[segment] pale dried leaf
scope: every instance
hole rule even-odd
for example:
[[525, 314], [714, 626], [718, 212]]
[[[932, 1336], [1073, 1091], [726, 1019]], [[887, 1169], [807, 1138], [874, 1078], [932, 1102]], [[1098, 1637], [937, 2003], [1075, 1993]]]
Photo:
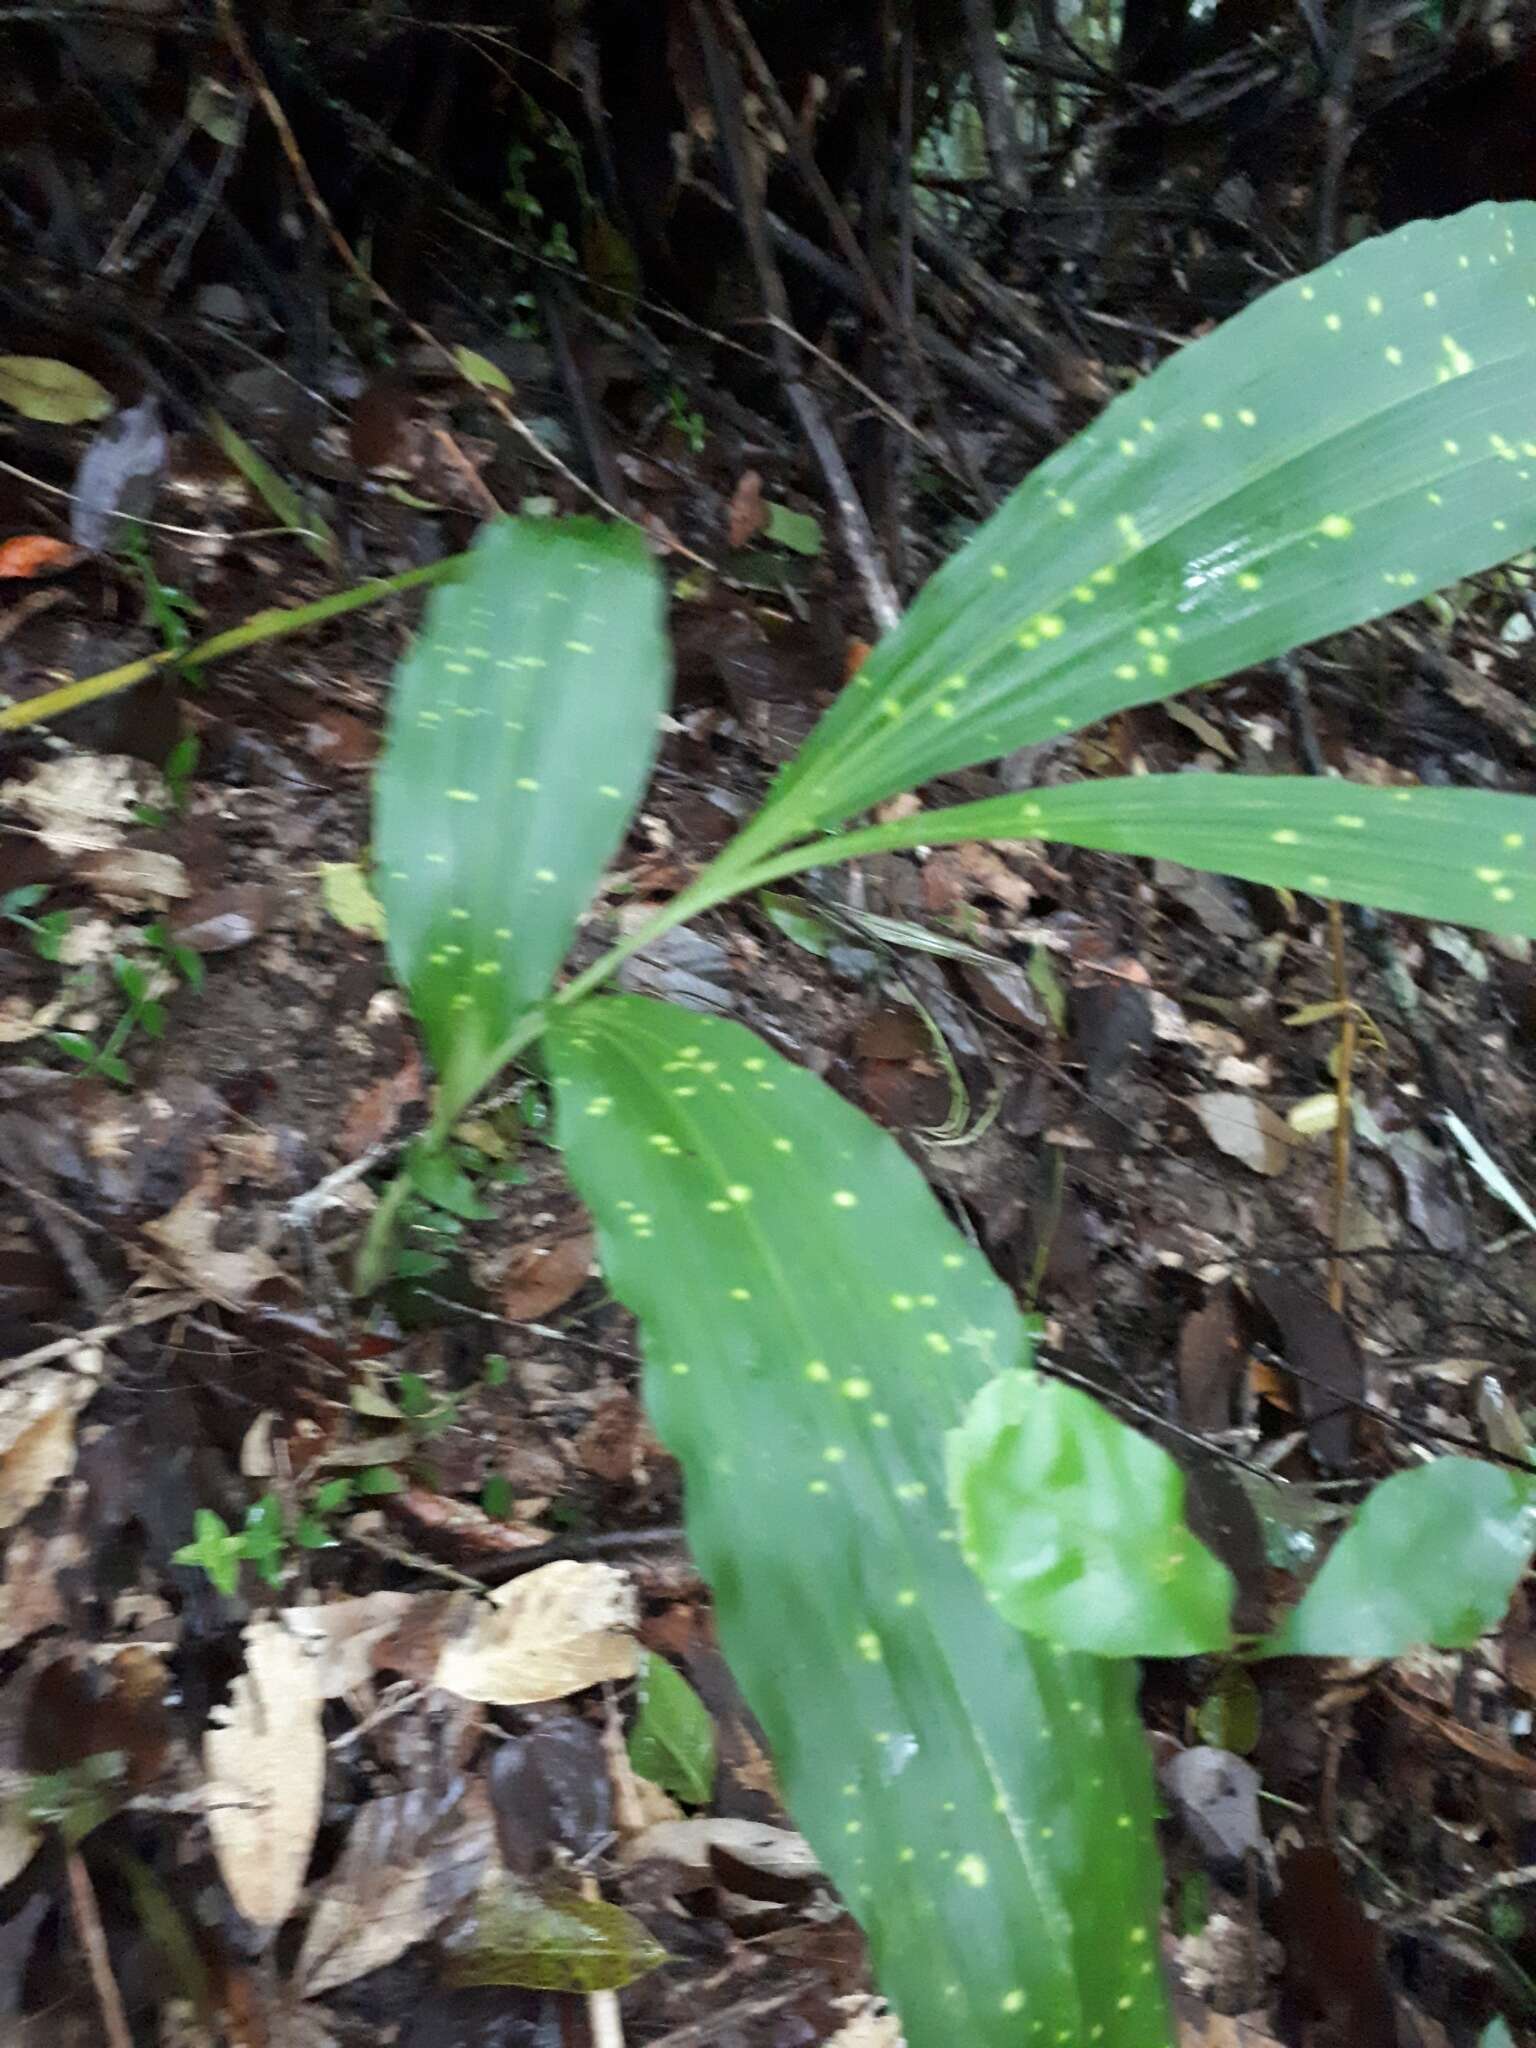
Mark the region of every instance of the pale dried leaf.
[[824, 2048], [905, 2048], [904, 2040], [897, 2017], [874, 1999], [865, 1998], [860, 2001], [860, 2009], [824, 2043]]
[[316, 1900], [295, 1968], [296, 1988], [311, 1999], [392, 1962], [433, 1933], [446, 1916], [477, 1891], [495, 1852], [495, 1827], [483, 1785], [475, 1783], [460, 1797], [456, 1789], [447, 1803], [419, 1791], [379, 1797], [360, 1809], [338, 1864]]
[[39, 764], [28, 778], [0, 785], [0, 803], [16, 809], [31, 820], [43, 845], [63, 857], [108, 850], [120, 844], [124, 827], [133, 821], [135, 806], [163, 786], [150, 769], [129, 757], [73, 752]]
[[132, 911], [150, 903], [161, 904], [189, 896], [192, 888], [182, 861], [171, 855], [145, 848], [123, 847], [85, 855], [78, 864], [77, 874], [113, 907]]
[[46, 1538], [21, 1528], [6, 1546], [3, 1581], [0, 1585], [0, 1656], [36, 1634], [63, 1621], [65, 1610], [60, 1588], [60, 1574], [78, 1567], [86, 1554], [83, 1540], [76, 1530], [65, 1530]]
[[222, 1217], [214, 1205], [220, 1191], [216, 1174], [205, 1174], [166, 1215], [144, 1224], [143, 1231], [172, 1270], [177, 1284], [189, 1284], [208, 1298], [236, 1306], [247, 1301], [263, 1283], [278, 1276], [280, 1269], [259, 1246], [235, 1251], [221, 1250], [214, 1241]]
[[372, 1593], [319, 1606], [284, 1609], [280, 1620], [311, 1657], [321, 1697], [334, 1698], [361, 1690], [372, 1681], [375, 1671], [374, 1653], [378, 1644], [399, 1629], [418, 1597], [406, 1592], [379, 1590]]
[[639, 1618], [634, 1587], [624, 1573], [598, 1562], [556, 1561], [510, 1582], [478, 1606], [465, 1633], [443, 1646], [433, 1682], [463, 1698], [498, 1705], [520, 1705], [564, 1697], [603, 1681], [633, 1677], [638, 1666], [638, 1648], [633, 1632]]
[[776, 1879], [808, 1883], [820, 1875], [819, 1862], [806, 1839], [794, 1831], [751, 1820], [719, 1815], [703, 1815], [656, 1824], [626, 1846], [623, 1860], [631, 1863], [659, 1860], [702, 1872], [712, 1871], [712, 1851], [718, 1848], [736, 1863]]
[[321, 1723], [321, 1690], [315, 1657], [278, 1621], [259, 1621], [245, 1630], [246, 1672], [233, 1685], [229, 1706], [218, 1710], [204, 1737], [207, 1819], [219, 1868], [237, 1909], [260, 1928], [275, 1928], [290, 1914], [300, 1894], [320, 1816], [326, 1752]]
[[8, 1886], [28, 1865], [43, 1840], [43, 1832], [10, 1806], [0, 1807], [0, 1887]]
[[592, 1270], [595, 1245], [594, 1235], [588, 1228], [561, 1236], [530, 1241], [512, 1251], [501, 1285], [501, 1313], [511, 1321], [543, 1319], [564, 1305], [585, 1283]]
[[1284, 1120], [1263, 1103], [1250, 1096], [1233, 1091], [1212, 1091], [1192, 1098], [1190, 1104], [1216, 1147], [1260, 1175], [1275, 1176], [1284, 1172], [1294, 1156], [1294, 1138]]
[[54, 1483], [75, 1468], [75, 1416], [96, 1391], [96, 1379], [85, 1374], [39, 1368], [0, 1386], [0, 1529], [13, 1528], [46, 1494]]

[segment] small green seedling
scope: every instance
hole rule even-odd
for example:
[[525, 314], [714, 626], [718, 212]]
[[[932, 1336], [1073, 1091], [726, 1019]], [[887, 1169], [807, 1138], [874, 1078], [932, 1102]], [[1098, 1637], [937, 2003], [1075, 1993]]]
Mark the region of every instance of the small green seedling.
[[50, 963], [58, 963], [71, 926], [71, 914], [63, 909], [47, 912], [35, 917], [31, 914], [43, 901], [48, 893], [46, 884], [36, 883], [19, 886], [0, 896], [0, 918], [31, 933], [33, 952], [41, 959]]
[[[1536, 206], [1518, 203], [1406, 228], [1273, 291], [1162, 366], [1051, 457], [943, 567], [855, 675], [734, 841], [655, 919], [556, 988], [566, 951], [644, 791], [670, 680], [660, 581], [638, 534], [585, 521], [493, 521], [456, 580], [441, 583], [397, 676], [376, 787], [376, 883], [392, 958], [439, 1074], [431, 1126], [378, 1209], [358, 1266], [363, 1288], [387, 1278], [401, 1210], [459, 1167], [446, 1148], [470, 1101], [515, 1059], [537, 1055], [550, 1077], [557, 1143], [595, 1223], [606, 1281], [640, 1321], [650, 1419], [684, 1468], [690, 1548], [713, 1589], [722, 1646], [767, 1735], [789, 1807], [862, 1927], [910, 2048], [1165, 2048], [1172, 2030], [1156, 1957], [1162, 1882], [1134, 1659], [1149, 1642], [1231, 1651], [1230, 1585], [1183, 1529], [1181, 1491], [1125, 1426], [1032, 1369], [1032, 1325], [896, 1143], [817, 1078], [732, 1021], [602, 989], [624, 957], [703, 911], [837, 861], [964, 840], [1051, 840], [1228, 873], [1256, 885], [1526, 936], [1536, 934], [1536, 799], [1498, 792], [1219, 772], [1085, 779], [859, 824], [896, 794], [1274, 659], [1536, 547]], [[1467, 1637], [1496, 1613], [1530, 1551], [1525, 1484], [1426, 1468], [1375, 1493], [1268, 1651]], [[1429, 1511], [1455, 1523], [1457, 1568], [1435, 1613], [1384, 1598]]]
[[670, 423], [694, 454], [701, 454], [708, 444], [708, 432], [702, 413], [689, 405], [687, 395], [679, 385], [669, 386], [667, 400]]
[[[100, 1044], [78, 1031], [50, 1032], [51, 1043], [90, 1072], [124, 1087], [132, 1080], [123, 1053], [136, 1032], [158, 1040], [166, 1029], [167, 1015], [165, 1003], [151, 992], [151, 978], [142, 965], [119, 955], [110, 960], [110, 972], [125, 1005], [104, 1042]], [[145, 927], [138, 937], [159, 959], [162, 970], [174, 981], [178, 977], [195, 990], [203, 987], [204, 965], [197, 952], [175, 941], [159, 923]]]

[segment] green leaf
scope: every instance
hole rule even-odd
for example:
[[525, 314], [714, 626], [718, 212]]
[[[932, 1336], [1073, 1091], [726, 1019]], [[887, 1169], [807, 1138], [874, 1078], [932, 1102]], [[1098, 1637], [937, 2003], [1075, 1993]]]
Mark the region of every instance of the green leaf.
[[0, 402], [10, 406], [30, 420], [60, 424], [75, 424], [104, 417], [115, 409], [115, 400], [92, 376], [56, 359], [27, 356], [0, 356]]
[[1265, 1644], [1265, 1653], [1388, 1658], [1425, 1644], [1443, 1648], [1468, 1648], [1500, 1621], [1536, 1547], [1536, 1477], [1478, 1460], [1446, 1457], [1382, 1481], [1371, 1491], [1296, 1608]]
[[417, 643], [397, 668], [389, 730], [376, 784], [377, 889], [385, 909], [392, 963], [409, 994], [437, 1065], [448, 1112], [468, 1101], [499, 1066], [512, 1027], [543, 999], [608, 858], [617, 846], [650, 770], [671, 664], [662, 629], [662, 585], [644, 540], [635, 529], [583, 520], [506, 520], [484, 527], [461, 579], [434, 590]]
[[900, 2009], [908, 2048], [1014, 2048], [1030, 2038], [1165, 2048], [1168, 2022], [1155, 1957], [1159, 1886], [1149, 1765], [1130, 1664], [1059, 1652], [1020, 1635], [996, 1616], [960, 1555], [946, 1502], [942, 1439], [983, 1385], [1022, 1355], [1028, 1333], [1007, 1289], [946, 1220], [918, 1170], [893, 1141], [811, 1074], [788, 1064], [737, 1024], [623, 996], [556, 1010], [547, 1041], [562, 1144], [575, 1182], [596, 1221], [606, 1279], [641, 1322], [649, 1416], [685, 1471], [689, 1544], [713, 1590], [724, 1652], [769, 1740], [790, 1808], [869, 1937], [882, 1987]]
[[171, 1563], [202, 1569], [217, 1590], [227, 1596], [234, 1596], [238, 1582], [240, 1561], [244, 1555], [244, 1536], [232, 1533], [219, 1514], [211, 1509], [199, 1508], [194, 1513], [194, 1540], [173, 1553]]
[[326, 910], [335, 921], [350, 931], [373, 938], [383, 938], [385, 934], [385, 912], [369, 885], [360, 864], [349, 863], [322, 863], [320, 867], [321, 891]]
[[445, 1979], [452, 1987], [509, 1986], [582, 1993], [619, 1989], [666, 1961], [666, 1953], [639, 1920], [612, 1903], [550, 1888], [536, 1892], [514, 1877], [502, 1876], [489, 1884], [477, 1899], [471, 1920], [448, 1936]]
[[[330, 565], [338, 558], [337, 540], [326, 522], [216, 409], [210, 408], [204, 413], [204, 423], [211, 438], [281, 525], [302, 540], [311, 553]], [[176, 778], [167, 763], [167, 777], [174, 789]], [[190, 773], [190, 762], [182, 774]]]
[[1007, 1621], [1043, 1639], [1103, 1657], [1182, 1656], [1223, 1648], [1229, 1641], [1234, 1584], [1229, 1573], [1190, 1531], [1184, 1518], [1184, 1475], [1164, 1450], [1116, 1418], [1084, 1392], [1031, 1371], [1009, 1371], [983, 1388], [948, 1441], [949, 1482], [965, 1553], [998, 1611]]
[[507, 395], [513, 395], [514, 387], [505, 372], [483, 355], [463, 345], [457, 345], [453, 351], [454, 361], [461, 374], [470, 382], [482, 388], [492, 389]]
[[826, 958], [839, 943], [839, 936], [835, 930], [794, 898], [764, 890], [758, 898], [759, 906], [771, 924], [795, 945], [817, 957]]
[[437, 1208], [454, 1217], [469, 1221], [486, 1221], [496, 1212], [480, 1199], [471, 1176], [447, 1153], [418, 1140], [408, 1151], [404, 1170], [412, 1188]]
[[767, 540], [806, 557], [820, 556], [823, 544], [820, 523], [813, 515], [795, 511], [779, 502], [765, 501], [764, 507], [767, 517], [764, 533]]
[[1485, 204], [1452, 219], [1418, 222], [1352, 249], [1319, 271], [1269, 292], [1213, 333], [1181, 350], [1040, 467], [927, 585], [897, 630], [878, 645], [777, 784], [768, 809], [749, 831], [757, 847], [833, 826], [896, 791], [1214, 679], [1385, 612], [1536, 544], [1536, 420], [1529, 397], [1536, 361], [1536, 206]]
[[651, 1652], [644, 1658], [638, 1678], [639, 1711], [629, 1738], [628, 1751], [631, 1764], [638, 1773], [690, 1805], [707, 1804], [713, 1792], [716, 1758], [713, 1722], [696, 1692], [668, 1660]]
[[1172, 861], [1234, 875], [1250, 881], [1508, 933], [1536, 934], [1536, 797], [1436, 787], [1382, 788], [1329, 778], [1190, 773], [1116, 778], [1039, 789], [934, 811], [841, 835], [766, 864], [756, 880], [899, 847], [976, 840], [1045, 839]]

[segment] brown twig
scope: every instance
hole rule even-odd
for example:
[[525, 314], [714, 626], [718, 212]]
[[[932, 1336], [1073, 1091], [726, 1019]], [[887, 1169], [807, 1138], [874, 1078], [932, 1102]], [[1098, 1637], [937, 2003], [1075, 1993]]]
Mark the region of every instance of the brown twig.
[[65, 1858], [72, 1913], [100, 2012], [107, 2048], [133, 2048], [133, 2039], [120, 1991], [112, 1972], [106, 1939], [89, 1873], [78, 1851], [70, 1848]]
[[1336, 1119], [1333, 1132], [1330, 1234], [1334, 1253], [1329, 1266], [1329, 1304], [1337, 1314], [1343, 1311], [1345, 1296], [1345, 1268], [1340, 1255], [1345, 1247], [1346, 1217], [1350, 1179], [1352, 1076], [1358, 1041], [1357, 1014], [1350, 992], [1342, 910], [1337, 899], [1328, 904], [1330, 950], [1335, 1001], [1339, 1011], [1339, 1033], [1335, 1050]]

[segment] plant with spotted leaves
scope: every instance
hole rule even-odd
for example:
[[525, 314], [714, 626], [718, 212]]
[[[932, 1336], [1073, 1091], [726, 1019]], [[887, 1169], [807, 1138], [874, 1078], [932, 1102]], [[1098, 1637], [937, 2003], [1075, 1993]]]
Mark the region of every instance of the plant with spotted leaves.
[[[1076, 782], [849, 829], [849, 821], [894, 792], [1283, 653], [1536, 545], [1536, 208], [1506, 205], [1398, 232], [1276, 291], [1166, 364], [1040, 468], [937, 576], [841, 696], [734, 843], [653, 921], [551, 993], [559, 963], [643, 785], [668, 678], [658, 581], [636, 536], [585, 523], [493, 525], [458, 580], [439, 589], [397, 683], [378, 787], [378, 883], [395, 960], [440, 1070], [439, 1098], [418, 1162], [441, 1147], [467, 1102], [505, 1063], [542, 1040], [570, 1173], [594, 1215], [609, 1284], [640, 1318], [651, 1416], [685, 1468], [690, 1539], [715, 1595], [723, 1643], [770, 1740], [789, 1804], [862, 1923], [910, 2044], [1162, 2043], [1168, 2023], [1154, 1959], [1158, 1887], [1150, 1778], [1127, 1655], [1097, 1655], [1092, 1621], [1067, 1644], [1053, 1587], [1048, 1636], [1013, 1629], [967, 1568], [946, 1498], [945, 1440], [1000, 1378], [1027, 1415], [1050, 1382], [1026, 1375], [1031, 1333], [1008, 1291], [948, 1221], [901, 1149], [826, 1087], [735, 1024], [596, 990], [627, 953], [702, 910], [789, 874], [867, 853], [971, 838], [1050, 838], [1219, 869], [1253, 881], [1508, 931], [1536, 931], [1536, 800], [1500, 794], [1218, 774]], [[1092, 1411], [1114, 1447], [1104, 1470], [1137, 1470], [1121, 1424]], [[393, 1193], [364, 1249], [360, 1279], [379, 1276]], [[1222, 1583], [1196, 1568], [1187, 1588], [1205, 1627]]]

